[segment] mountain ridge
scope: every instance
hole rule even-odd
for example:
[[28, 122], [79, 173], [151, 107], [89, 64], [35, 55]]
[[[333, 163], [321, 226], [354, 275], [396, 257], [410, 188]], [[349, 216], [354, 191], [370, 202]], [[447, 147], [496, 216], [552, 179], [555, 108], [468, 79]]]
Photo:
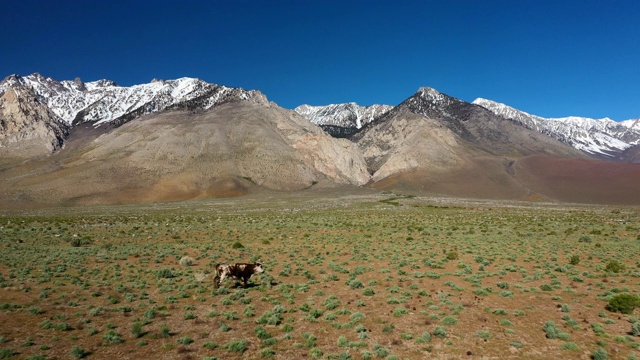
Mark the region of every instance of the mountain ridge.
[[30, 89], [57, 115], [69, 125], [91, 121], [96, 126], [111, 123], [120, 124], [138, 116], [187, 105], [190, 101], [200, 100], [199, 107], [205, 110], [228, 101], [252, 101], [268, 105], [267, 96], [256, 90], [247, 90], [208, 83], [196, 78], [185, 77], [174, 80], [154, 80], [149, 83], [123, 87], [110, 80], [104, 79], [85, 83], [80, 79], [58, 81], [37, 73], [25, 76], [10, 75], [0, 83], [0, 93], [19, 84]]
[[640, 144], [640, 127], [635, 127], [638, 121], [628, 120], [619, 123], [607, 118], [595, 119], [572, 116], [561, 118], [545, 118], [527, 113], [504, 104], [490, 100], [479, 98], [472, 103], [483, 107], [504, 118], [519, 123], [528, 128], [553, 137], [591, 155], [606, 159], [616, 159], [623, 151]]
[[[454, 196], [519, 200], [536, 199], [567, 201], [640, 204], [640, 164], [594, 160], [593, 155], [570, 145], [571, 138], [554, 137], [542, 131], [543, 120], [521, 112], [500, 113], [487, 101], [477, 104], [469, 103], [424, 86], [395, 107], [381, 105], [362, 107], [354, 103], [289, 110], [267, 100], [261, 92], [210, 84], [198, 79], [155, 80], [146, 84], [122, 87], [107, 79], [84, 83], [81, 79], [58, 81], [37, 74], [24, 77], [10, 76], [0, 84], [0, 203], [49, 204], [75, 205], [175, 201], [224, 196], [239, 196], [263, 189], [278, 191], [306, 191], [310, 189], [364, 187], [385, 190], [401, 189], [412, 192]], [[615, 128], [611, 125], [607, 136], [633, 137], [635, 122], [627, 122]], [[617, 158], [640, 161], [638, 145], [621, 150]], [[299, 112], [311, 114], [312, 110], [334, 125], [315, 124]], [[345, 140], [331, 133], [329, 127], [351, 131]], [[567, 121], [578, 127], [591, 122], [572, 118]], [[589, 125], [597, 131], [607, 121]]]

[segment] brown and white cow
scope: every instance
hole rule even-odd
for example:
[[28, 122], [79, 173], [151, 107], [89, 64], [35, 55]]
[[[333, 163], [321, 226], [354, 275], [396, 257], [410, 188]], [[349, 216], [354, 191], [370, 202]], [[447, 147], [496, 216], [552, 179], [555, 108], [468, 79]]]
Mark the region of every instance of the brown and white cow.
[[258, 262], [254, 263], [246, 263], [224, 264], [218, 264], [215, 266], [216, 274], [214, 278], [214, 286], [218, 288], [226, 278], [230, 278], [241, 279], [243, 282], [243, 287], [246, 288], [248, 279], [254, 274], [259, 274], [265, 272], [262, 264]]

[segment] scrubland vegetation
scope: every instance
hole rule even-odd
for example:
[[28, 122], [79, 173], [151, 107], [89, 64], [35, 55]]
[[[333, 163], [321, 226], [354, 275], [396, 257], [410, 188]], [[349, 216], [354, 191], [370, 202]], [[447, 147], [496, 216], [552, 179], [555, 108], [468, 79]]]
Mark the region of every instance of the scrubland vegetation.
[[[329, 203], [301, 202], [292, 207], [281, 201], [268, 206], [253, 206], [250, 199], [162, 206], [86, 208], [0, 214], [0, 358], [127, 358], [204, 359], [269, 358], [351, 359], [552, 358], [637, 359], [640, 355], [640, 218], [636, 208], [544, 206], [488, 203], [445, 203], [392, 194]], [[266, 273], [252, 277], [246, 290], [232, 280], [215, 289], [212, 283], [214, 263], [246, 262], [258, 260], [264, 264]]]

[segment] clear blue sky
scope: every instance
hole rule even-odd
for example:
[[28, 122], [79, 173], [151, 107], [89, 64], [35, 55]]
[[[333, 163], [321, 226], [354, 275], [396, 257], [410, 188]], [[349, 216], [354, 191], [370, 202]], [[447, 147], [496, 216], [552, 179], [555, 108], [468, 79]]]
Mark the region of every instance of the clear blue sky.
[[640, 0], [565, 0], [335, 1], [256, 1], [239, 0], [219, 1], [21, 0], [3, 1], [0, 44], [0, 77], [37, 72], [61, 80], [79, 77], [86, 81], [108, 78], [126, 86], [150, 81], [154, 78], [171, 79], [186, 76], [228, 86], [258, 89], [280, 105], [289, 108], [305, 103], [317, 105], [354, 101], [364, 105], [375, 103], [398, 104], [422, 86], [429, 86], [467, 102], [482, 97], [502, 102], [528, 112], [547, 117], [574, 115], [621, 120], [640, 117]]

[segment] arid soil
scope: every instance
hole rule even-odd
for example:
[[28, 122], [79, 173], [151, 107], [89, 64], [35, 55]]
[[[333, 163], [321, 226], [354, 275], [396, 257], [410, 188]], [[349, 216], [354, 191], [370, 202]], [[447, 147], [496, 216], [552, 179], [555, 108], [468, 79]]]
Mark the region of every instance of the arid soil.
[[[266, 358], [356, 359], [563, 358], [589, 359], [597, 351], [605, 351], [609, 359], [628, 359], [640, 356], [640, 338], [632, 334], [632, 323], [638, 321], [638, 309], [627, 315], [607, 310], [607, 301], [617, 294], [640, 295], [640, 215], [636, 207], [613, 207], [414, 196], [410, 194], [359, 189], [349, 194], [332, 188], [317, 188], [297, 194], [269, 193], [224, 199], [144, 205], [70, 207], [0, 212], [0, 353], [3, 358], [241, 359]], [[217, 263], [258, 261], [266, 265], [266, 274], [253, 277], [247, 290], [230, 280], [217, 290], [212, 283], [212, 268]]]

